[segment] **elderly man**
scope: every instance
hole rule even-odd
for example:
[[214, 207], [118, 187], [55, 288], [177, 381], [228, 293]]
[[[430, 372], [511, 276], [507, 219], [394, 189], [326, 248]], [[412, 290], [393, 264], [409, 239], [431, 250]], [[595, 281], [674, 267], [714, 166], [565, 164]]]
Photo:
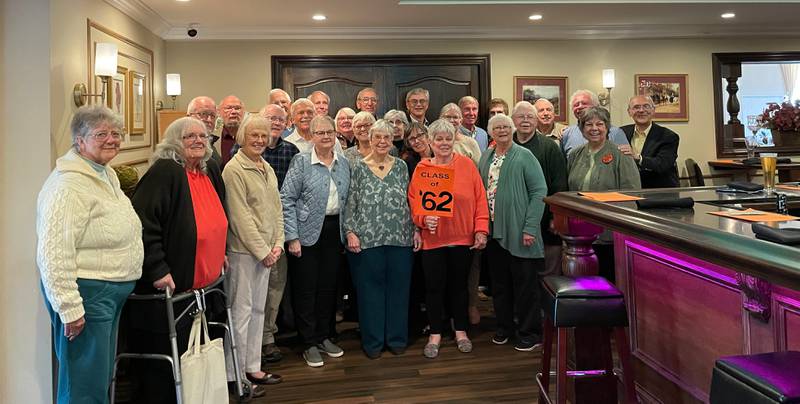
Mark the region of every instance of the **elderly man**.
[[[262, 358], [268, 362], [279, 362], [282, 358], [282, 353], [275, 343], [275, 335], [278, 331], [277, 322], [278, 311], [282, 301], [287, 280], [287, 260], [284, 253], [270, 271], [267, 298], [265, 308], [265, 317], [263, 339]], [[278, 104], [267, 104], [259, 113], [270, 121], [270, 133], [272, 140], [261, 156], [267, 161], [274, 171], [277, 178], [279, 188], [281, 187], [289, 167], [291, 160], [299, 151], [295, 145], [280, 138], [287, 123], [287, 114]]]
[[[588, 90], [579, 90], [572, 94], [570, 103], [572, 111], [577, 120], [585, 109], [595, 106], [599, 106], [599, 102], [596, 94]], [[578, 146], [588, 142], [583, 135], [582, 128], [578, 128], [577, 124], [566, 128], [561, 139], [561, 149], [565, 156], [568, 156], [570, 152]], [[621, 129], [612, 125], [608, 130], [608, 138], [613, 143], [617, 145], [625, 145], [630, 144]]]
[[218, 142], [219, 136], [214, 134], [217, 116], [217, 110], [215, 102], [212, 98], [205, 96], [198, 96], [191, 100], [188, 105], [186, 115], [200, 120], [204, 123], [210, 138], [209, 142], [212, 146], [212, 158], [219, 164], [221, 164], [221, 157], [219, 151], [220, 146]]
[[462, 118], [462, 124], [459, 129], [463, 134], [476, 140], [482, 152], [485, 151], [488, 145], [488, 133], [483, 129], [476, 126], [479, 113], [479, 103], [473, 96], [465, 96], [459, 100], [458, 105], [461, 110]]
[[308, 97], [314, 105], [315, 113], [317, 115], [328, 115], [329, 110], [330, 98], [327, 94], [322, 91], [318, 90], [311, 93]]
[[554, 106], [550, 101], [544, 98], [539, 98], [533, 105], [536, 111], [537, 119], [537, 123], [536, 132], [554, 141], [559, 146], [563, 132], [567, 127], [561, 123], [555, 122]]
[[643, 188], [679, 187], [678, 173], [676, 164], [679, 141], [679, 136], [671, 130], [652, 122], [655, 110], [655, 104], [649, 96], [639, 95], [630, 98], [627, 110], [629, 115], [636, 123], [620, 127], [631, 145], [622, 145], [618, 147], [624, 154], [632, 156], [638, 165]]
[[[535, 107], [525, 100], [516, 104], [511, 115], [516, 131], [514, 135], [514, 141], [532, 152], [539, 162], [544, 175], [547, 187], [547, 195], [568, 190], [567, 175], [567, 163], [557, 144], [551, 141], [538, 131], [537, 116]], [[546, 205], [541, 224], [542, 234], [545, 250], [545, 266], [543, 275], [559, 274], [561, 265], [561, 238], [551, 231], [552, 214]]]
[[231, 95], [224, 98], [221, 102], [218, 109], [220, 116], [222, 117], [223, 125], [220, 142], [220, 150], [222, 165], [223, 167], [231, 158], [233, 149], [236, 144], [236, 134], [244, 115], [244, 104], [235, 96]]
[[429, 91], [423, 88], [414, 88], [407, 93], [405, 99], [406, 105], [411, 121], [421, 123], [426, 126], [428, 125], [428, 121], [426, 115], [429, 105]]
[[[270, 90], [268, 103], [278, 105], [282, 107], [289, 117], [290, 111], [290, 107], [292, 102], [290, 97], [287, 92], [279, 88], [275, 88]], [[291, 121], [287, 121], [287, 125], [282, 134], [282, 137], [285, 138], [291, 133], [293, 129]]]
[[[292, 104], [290, 109], [292, 120], [295, 125], [293, 132], [289, 136], [285, 137], [285, 140], [295, 145], [300, 152], [310, 152], [313, 147], [311, 136], [310, 123], [315, 115], [314, 109], [314, 105], [308, 98], [299, 98]], [[335, 151], [341, 153], [343, 152], [340, 142], [335, 142]]]
[[498, 114], [508, 115], [508, 105], [506, 101], [501, 98], [492, 98], [489, 103], [489, 109], [488, 114], [490, 118]]
[[376, 91], [372, 88], [368, 87], [359, 91], [356, 98], [356, 106], [359, 111], [364, 111], [369, 112], [375, 115], [377, 110], [379, 100]]

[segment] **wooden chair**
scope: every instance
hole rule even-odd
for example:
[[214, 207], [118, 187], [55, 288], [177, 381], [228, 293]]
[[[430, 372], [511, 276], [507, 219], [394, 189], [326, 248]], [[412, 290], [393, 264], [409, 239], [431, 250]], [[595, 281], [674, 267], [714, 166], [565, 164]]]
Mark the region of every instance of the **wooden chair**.
[[705, 186], [703, 174], [698, 164], [692, 159], [688, 157], [685, 161], [687, 172], [689, 176], [690, 186], [694, 187], [699, 186]]

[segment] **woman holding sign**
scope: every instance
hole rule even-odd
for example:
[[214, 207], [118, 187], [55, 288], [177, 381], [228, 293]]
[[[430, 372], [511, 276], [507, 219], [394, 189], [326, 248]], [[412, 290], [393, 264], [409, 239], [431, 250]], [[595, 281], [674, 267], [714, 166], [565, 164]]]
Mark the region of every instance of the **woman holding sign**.
[[372, 152], [352, 166], [351, 183], [343, 216], [343, 228], [346, 235], [349, 262], [353, 280], [358, 296], [358, 308], [363, 352], [371, 359], [379, 358], [385, 346], [395, 356], [405, 352], [408, 336], [408, 302], [412, 263], [412, 244], [417, 250], [421, 242], [412, 223], [406, 194], [409, 178], [404, 160], [390, 156], [389, 151], [392, 145], [394, 129], [388, 121], [381, 119], [376, 122], [368, 132]]
[[[491, 229], [491, 237], [486, 251], [492, 280], [493, 302], [499, 328], [491, 341], [498, 345], [506, 344], [517, 328], [519, 338], [514, 348], [519, 351], [530, 351], [541, 344], [541, 305], [539, 299], [539, 285], [538, 272], [544, 269], [544, 252], [540, 226], [545, 205], [543, 199], [548, 191], [540, 164], [529, 150], [513, 142], [514, 125], [512, 119], [505, 115], [496, 115], [489, 120], [488, 131], [495, 142], [495, 147], [487, 149], [481, 160], [479, 167], [487, 192]], [[520, 322], [516, 328], [513, 318], [515, 314]]]
[[446, 300], [453, 317], [457, 344], [459, 352], [471, 352], [472, 344], [466, 332], [468, 326], [467, 313], [468, 298], [467, 278], [472, 258], [472, 250], [483, 249], [486, 245], [488, 230], [488, 212], [486, 194], [479, 174], [471, 159], [453, 152], [457, 128], [444, 119], [438, 119], [428, 129], [433, 158], [424, 159], [418, 164], [408, 191], [409, 203], [413, 210], [413, 219], [420, 232], [422, 240], [422, 264], [425, 277], [427, 312], [431, 331], [423, 353], [425, 357], [433, 359], [438, 356], [441, 341], [443, 305]]

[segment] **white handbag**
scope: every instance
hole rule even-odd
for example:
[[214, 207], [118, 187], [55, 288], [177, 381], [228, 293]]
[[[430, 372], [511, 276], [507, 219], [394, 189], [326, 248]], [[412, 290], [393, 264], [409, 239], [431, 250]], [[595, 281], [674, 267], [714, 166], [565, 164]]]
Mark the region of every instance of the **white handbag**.
[[[191, 329], [187, 351], [181, 357], [180, 364], [183, 382], [183, 389], [182, 396], [184, 404], [225, 404], [229, 402], [225, 365], [224, 347], [222, 338], [210, 340], [208, 332], [208, 327], [205, 315], [202, 311], [196, 315]], [[201, 344], [201, 334], [205, 339], [206, 344]]]

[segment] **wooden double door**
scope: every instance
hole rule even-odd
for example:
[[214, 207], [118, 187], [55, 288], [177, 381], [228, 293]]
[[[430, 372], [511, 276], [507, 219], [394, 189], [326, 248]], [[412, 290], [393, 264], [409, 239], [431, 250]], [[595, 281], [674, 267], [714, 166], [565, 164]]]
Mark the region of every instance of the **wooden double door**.
[[414, 88], [421, 87], [430, 91], [430, 103], [426, 116], [429, 121], [437, 119], [442, 106], [450, 102], [457, 102], [463, 96], [470, 95], [478, 99], [481, 106], [479, 125], [485, 127], [488, 102], [490, 98], [489, 55], [392, 55], [388, 56], [272, 56], [272, 86], [285, 89], [294, 99], [307, 96], [318, 89], [332, 97], [328, 113], [333, 117], [341, 107], [350, 107], [357, 111], [355, 106], [357, 93], [366, 86], [377, 90], [378, 102], [377, 114], [380, 118], [389, 109], [399, 109], [408, 112], [405, 106], [405, 93]]

